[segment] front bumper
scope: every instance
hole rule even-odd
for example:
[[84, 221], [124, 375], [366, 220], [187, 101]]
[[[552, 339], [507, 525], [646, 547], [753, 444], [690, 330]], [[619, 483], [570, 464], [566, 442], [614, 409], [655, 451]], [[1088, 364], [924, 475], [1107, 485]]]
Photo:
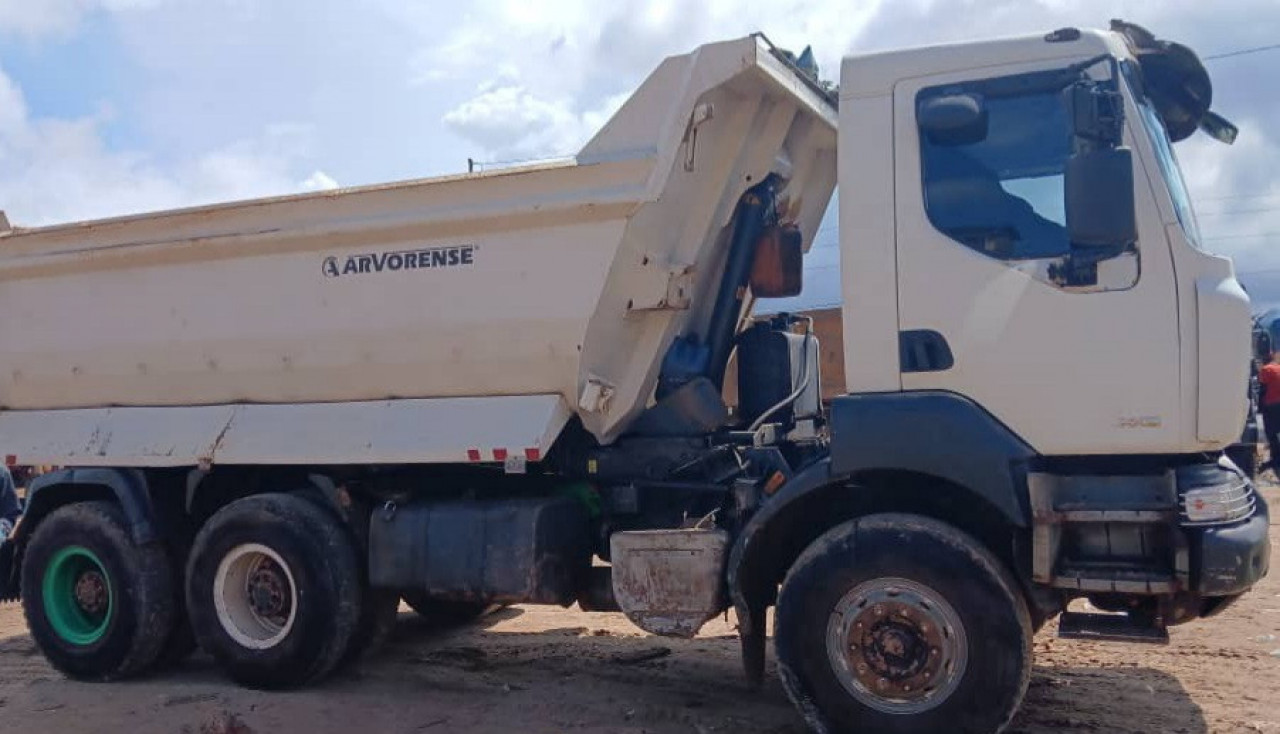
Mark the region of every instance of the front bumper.
[[1269, 533], [1269, 511], [1264, 498], [1257, 492], [1256, 509], [1252, 516], [1233, 525], [1186, 528], [1194, 591], [1203, 597], [1222, 597], [1238, 595], [1248, 590], [1266, 575], [1269, 569], [1270, 546]]

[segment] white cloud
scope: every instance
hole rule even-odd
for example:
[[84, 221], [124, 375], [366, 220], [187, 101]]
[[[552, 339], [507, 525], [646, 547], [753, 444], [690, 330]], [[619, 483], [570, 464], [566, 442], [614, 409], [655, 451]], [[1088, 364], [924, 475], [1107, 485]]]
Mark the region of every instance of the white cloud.
[[339, 183], [323, 171], [317, 170], [299, 184], [299, 188], [304, 191], [314, 191], [333, 190], [339, 188]]
[[[26, 103], [21, 89], [6, 75], [0, 70], [0, 140], [20, 134], [25, 129], [27, 112]], [[0, 148], [1, 156], [4, 148]]]
[[13, 224], [29, 226], [134, 212], [336, 187], [336, 182], [321, 170], [303, 174], [310, 159], [311, 128], [298, 125], [269, 125], [257, 137], [241, 140], [162, 167], [144, 152], [111, 149], [104, 143], [101, 118], [60, 119], [35, 117], [28, 111], [21, 89], [0, 69], [0, 207], [6, 210]]
[[1280, 144], [1273, 136], [1276, 130], [1255, 117], [1236, 121], [1241, 131], [1236, 143], [1229, 148], [1204, 136], [1196, 136], [1179, 145], [1178, 154], [1190, 188], [1207, 249], [1228, 254], [1242, 262], [1241, 270], [1247, 272], [1272, 269], [1280, 265], [1276, 244], [1280, 239], [1280, 180], [1276, 174], [1280, 167]]
[[518, 85], [507, 85], [488, 88], [445, 115], [443, 121], [461, 135], [479, 144], [487, 150], [510, 155], [526, 154], [533, 155], [558, 147], [565, 138], [572, 139], [579, 122], [565, 100], [547, 101], [529, 93], [525, 87]]
[[[421, 84], [458, 77], [483, 79], [471, 98], [451, 109], [442, 119], [451, 131], [481, 147], [480, 153], [495, 158], [571, 155], [617, 110], [626, 97], [665, 56], [686, 52], [704, 42], [742, 36], [763, 29], [779, 29], [772, 40], [797, 49], [812, 42], [829, 76], [836, 73], [841, 52], [881, 5], [881, 0], [866, 1], [855, 8], [828, 0], [778, 0], [774, 3], [746, 4], [736, 0], [708, 0], [696, 4], [671, 0], [632, 0], [603, 4], [589, 0], [556, 0], [537, 4], [507, 0], [481, 0], [470, 5], [465, 19], [441, 38], [435, 25], [429, 44], [414, 58], [414, 80]], [[832, 12], [839, 14], [840, 23], [828, 22]]]
[[0, 33], [8, 32], [30, 37], [49, 35], [65, 35], [71, 33], [85, 16], [98, 11], [116, 12], [149, 8], [157, 5], [163, 0], [0, 0]]
[[519, 83], [508, 81], [496, 85], [489, 83], [483, 85], [478, 95], [445, 114], [443, 120], [448, 127], [461, 136], [479, 145], [490, 154], [505, 159], [520, 159], [572, 155], [620, 107], [626, 95], [608, 97], [596, 109], [577, 111], [572, 100], [567, 98], [548, 100], [537, 96]]

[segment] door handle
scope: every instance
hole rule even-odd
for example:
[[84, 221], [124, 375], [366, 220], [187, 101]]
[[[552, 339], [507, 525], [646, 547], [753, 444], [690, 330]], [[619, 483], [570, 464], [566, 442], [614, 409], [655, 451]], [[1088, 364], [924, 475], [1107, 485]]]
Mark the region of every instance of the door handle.
[[900, 332], [899, 339], [901, 372], [906, 373], [930, 372], [945, 371], [954, 366], [954, 358], [946, 339], [938, 332], [931, 330], [911, 330]]

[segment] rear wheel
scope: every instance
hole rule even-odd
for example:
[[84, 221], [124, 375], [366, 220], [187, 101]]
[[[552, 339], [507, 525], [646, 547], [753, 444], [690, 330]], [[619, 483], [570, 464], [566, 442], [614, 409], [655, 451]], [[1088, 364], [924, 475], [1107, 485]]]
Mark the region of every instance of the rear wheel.
[[172, 585], [174, 602], [173, 624], [156, 662], [156, 668], [163, 669], [174, 667], [183, 663], [198, 648], [186, 609], [184, 581], [181, 575], [185, 570], [186, 561], [189, 556], [189, 544], [170, 544], [167, 551], [173, 573]]
[[355, 549], [338, 519], [301, 497], [272, 493], [234, 501], [214, 515], [197, 534], [188, 566], [186, 597], [192, 628], [201, 647], [211, 654], [235, 681], [247, 686], [272, 689], [292, 687], [312, 682], [328, 674], [348, 651], [361, 614], [361, 588]]
[[434, 598], [420, 592], [402, 592], [402, 598], [429, 626], [443, 628], [462, 626], [471, 623], [500, 607], [488, 602], [476, 602], [445, 600]]
[[1007, 570], [984, 547], [960, 531], [937, 521], [912, 515], [876, 515], [839, 525], [809, 546], [788, 573], [778, 601], [775, 641], [780, 671], [787, 693], [806, 716], [835, 731], [991, 733], [1006, 727], [1025, 692], [1031, 669], [1031, 623], [1026, 606]]
[[164, 550], [158, 545], [137, 546], [133, 542], [118, 506], [107, 502], [86, 502], [69, 505], [56, 510], [41, 522], [25, 551], [22, 572], [22, 599], [27, 623], [34, 639], [54, 667], [73, 678], [93, 680], [117, 679], [139, 673], [155, 663], [172, 628], [174, 612], [171, 568]]
[[391, 636], [397, 620], [400, 598], [398, 592], [382, 589], [366, 588], [363, 595], [361, 615], [347, 651], [340, 662], [339, 668], [357, 664], [363, 659], [376, 654]]

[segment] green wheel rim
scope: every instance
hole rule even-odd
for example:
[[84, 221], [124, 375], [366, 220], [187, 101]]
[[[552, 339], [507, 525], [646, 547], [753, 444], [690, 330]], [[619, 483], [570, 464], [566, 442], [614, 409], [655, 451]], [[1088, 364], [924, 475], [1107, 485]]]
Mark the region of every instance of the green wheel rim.
[[45, 614], [55, 633], [65, 641], [74, 645], [87, 646], [98, 642], [105, 634], [112, 618], [114, 596], [109, 575], [97, 555], [90, 550], [80, 546], [68, 546], [58, 551], [50, 560], [42, 580], [42, 595]]

